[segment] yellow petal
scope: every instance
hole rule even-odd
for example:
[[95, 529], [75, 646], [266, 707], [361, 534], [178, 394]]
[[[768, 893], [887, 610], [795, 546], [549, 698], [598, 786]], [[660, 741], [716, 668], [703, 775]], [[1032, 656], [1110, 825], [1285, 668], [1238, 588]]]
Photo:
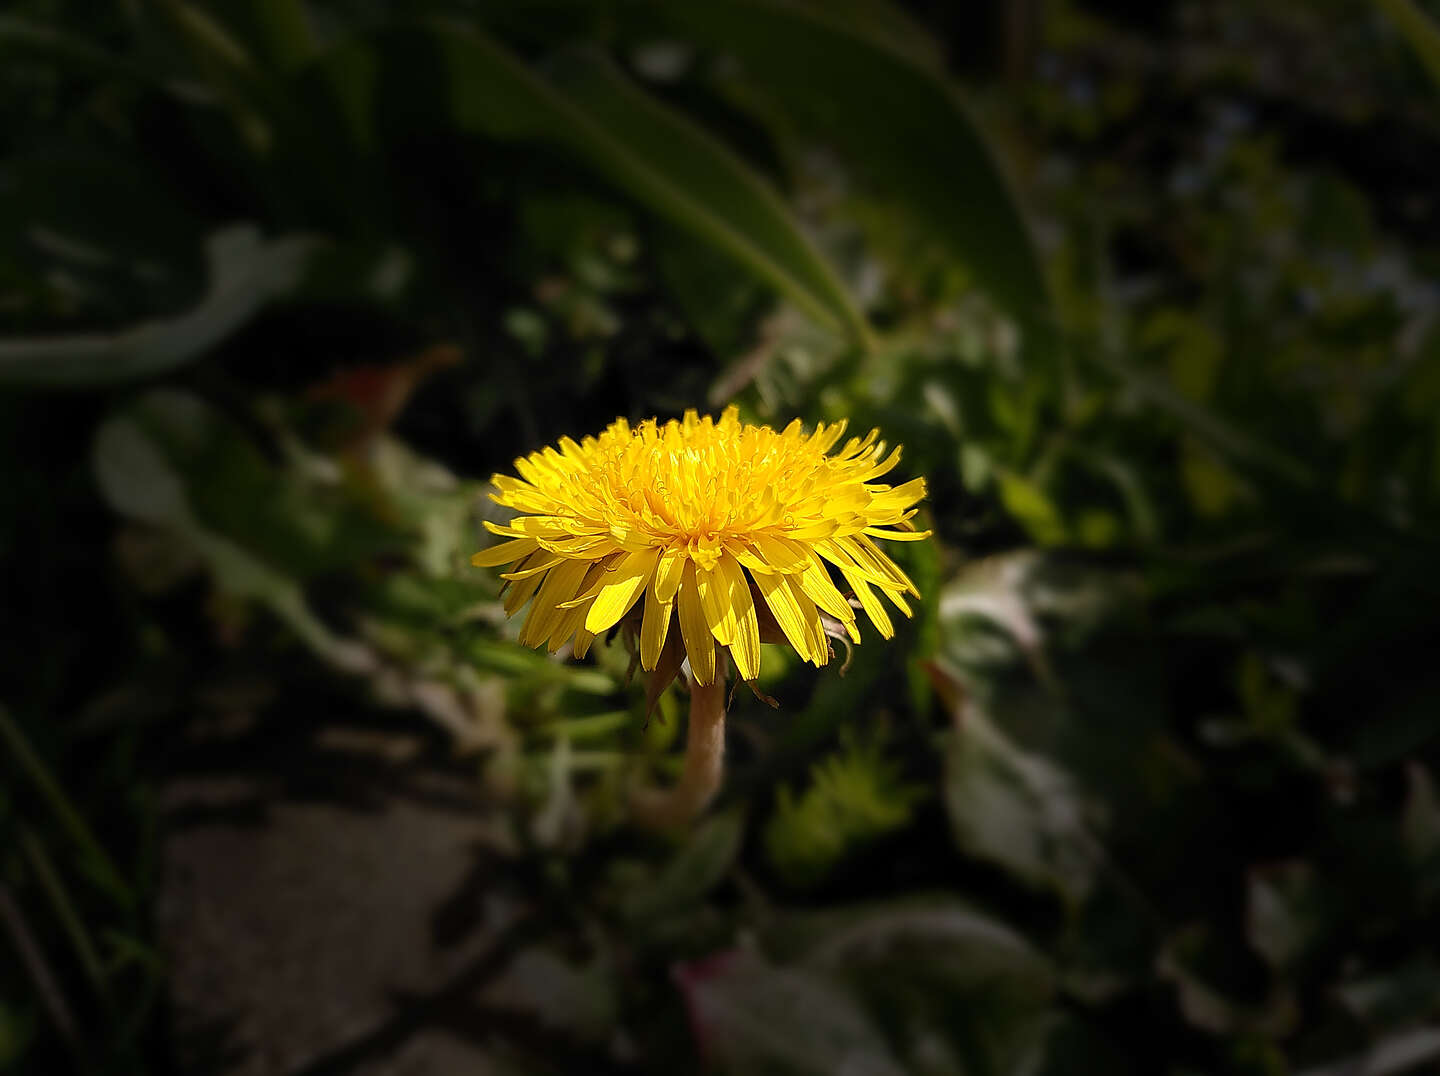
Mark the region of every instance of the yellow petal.
[[512, 581], [517, 581], [541, 574], [547, 571], [562, 559], [557, 555], [549, 553], [544, 553], [540, 556], [532, 559], [522, 566], [518, 566], [515, 570], [501, 574], [501, 578]]
[[727, 553], [720, 558], [717, 573], [725, 580], [727, 588], [726, 607], [731, 639], [729, 646], [741, 679], [752, 681], [759, 675], [760, 659], [758, 620], [748, 581], [743, 570], [735, 559]]
[[778, 574], [755, 576], [756, 585], [779, 625], [797, 652], [807, 660], [820, 664], [819, 656], [812, 648], [814, 635], [810, 620], [818, 621], [818, 613], [814, 604], [794, 583], [792, 579]]
[[841, 539], [836, 542], [860, 564], [873, 571], [882, 573], [899, 586], [918, 597], [919, 593], [914, 584], [902, 569], [869, 538], [862, 534]]
[[549, 653], [555, 653], [572, 635], [577, 638], [576, 657], [583, 657], [593, 634], [586, 640], [583, 648], [579, 647], [579, 636], [584, 630], [583, 625], [596, 589], [606, 574], [606, 562], [591, 562], [578, 588], [582, 597], [561, 603], [557, 606], [564, 612], [552, 629], [548, 641]]
[[723, 645], [728, 645], [732, 642], [735, 625], [735, 619], [729, 607], [728, 596], [729, 587], [727, 579], [721, 574], [718, 556], [714, 568], [709, 569], [698, 563], [695, 570], [698, 593], [705, 618], [716, 640]]
[[626, 554], [617, 564], [604, 585], [597, 594], [584, 621], [586, 630], [597, 633], [608, 629], [622, 618], [643, 591], [655, 568], [659, 550], [654, 547]]
[[667, 603], [673, 602], [683, 576], [684, 565], [687, 560], [684, 550], [679, 548], [665, 549], [660, 556], [657, 564], [655, 592], [660, 599]]
[[870, 564], [868, 558], [860, 558], [852, 554], [849, 548], [841, 544], [842, 540], [823, 540], [816, 543], [816, 550], [826, 559], [846, 573], [866, 580], [870, 585], [881, 588], [905, 589], [904, 583], [894, 578], [880, 566]]
[[[811, 648], [814, 655], [812, 659], [817, 668], [827, 663], [831, 655], [831, 648], [829, 638], [819, 609], [811, 603], [804, 607], [809, 615], [806, 626], [809, 630], [811, 639]], [[842, 625], [853, 642], [859, 643], [860, 639], [858, 630], [853, 621]], [[798, 591], [798, 583], [793, 581], [791, 586]], [[801, 597], [805, 597], [802, 592]]]
[[905, 509], [926, 496], [926, 484], [924, 478], [917, 478], [896, 487], [873, 490], [872, 505], [876, 508], [892, 508]]
[[585, 611], [582, 607], [563, 611], [561, 616], [557, 619], [546, 641], [547, 651], [552, 654], [556, 653], [566, 641], [572, 637], [578, 628], [582, 627]]
[[518, 538], [511, 541], [503, 542], [474, 554], [471, 559], [471, 565], [478, 568], [493, 567], [513, 562], [535, 551], [539, 546], [533, 538]]
[[892, 451], [890, 456], [879, 462], [862, 474], [856, 477], [859, 482], [870, 482], [892, 470], [900, 461], [902, 453], [901, 446], [897, 445]]
[[683, 638], [693, 674], [697, 683], [704, 685], [712, 683], [715, 677], [715, 645], [711, 630], [700, 601], [695, 565], [687, 558], [684, 565], [682, 580], [677, 595], [679, 618]]
[[541, 584], [520, 634], [520, 643], [529, 646], [537, 646], [548, 638], [555, 625], [564, 615], [565, 611], [559, 608], [559, 603], [569, 600], [581, 585], [589, 566], [589, 562], [577, 560], [567, 560], [552, 568]]
[[726, 548], [740, 563], [744, 567], [749, 569], [753, 575], [772, 574], [776, 572], [775, 568], [746, 547], [738, 544], [727, 544]]
[[807, 562], [806, 547], [800, 542], [772, 535], [761, 534], [756, 536], [754, 543], [766, 561], [777, 570], [785, 573], [800, 572], [804, 570]]
[[878, 527], [865, 527], [863, 533], [869, 536], [898, 541], [919, 541], [931, 537], [933, 532], [929, 530], [921, 531], [904, 531], [885, 529]]
[[883, 637], [888, 639], [894, 636], [893, 625], [883, 606], [866, 580], [858, 574], [843, 566], [840, 571], [860, 601], [862, 607]]
[[663, 600], [659, 597], [660, 575], [658, 569], [648, 584], [642, 621], [640, 655], [642, 668], [649, 672], [655, 668], [665, 643], [673, 608], [673, 590], [671, 600]]
[[[504, 609], [507, 616], [513, 616], [536, 592], [543, 581], [543, 575], [537, 574], [516, 582], [505, 596], [504, 603]], [[550, 568], [554, 567], [553, 563]]]
[[483, 528], [491, 533], [501, 536], [505, 536], [520, 539], [525, 539], [526, 535], [510, 526], [496, 524], [489, 520], [483, 520], [482, 523]]
[[805, 571], [800, 577], [802, 590], [809, 597], [823, 610], [842, 622], [854, 622], [855, 612], [849, 605], [834, 584], [823, 562], [818, 555], [812, 552], [809, 556], [809, 563]]

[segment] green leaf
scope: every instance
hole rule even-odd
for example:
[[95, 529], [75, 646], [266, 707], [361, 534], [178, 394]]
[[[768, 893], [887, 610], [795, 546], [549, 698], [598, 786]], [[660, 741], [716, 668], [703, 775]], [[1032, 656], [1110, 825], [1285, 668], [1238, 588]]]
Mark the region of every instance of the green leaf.
[[739, 853], [743, 841], [744, 817], [740, 810], [731, 810], [707, 820], [699, 827], [655, 879], [630, 894], [624, 905], [624, 913], [628, 919], [639, 922], [651, 920], [661, 915], [690, 908], [727, 874]]
[[1038, 484], [1019, 474], [1012, 472], [1002, 472], [999, 476], [999, 491], [1006, 510], [1042, 545], [1055, 545], [1065, 542], [1068, 531], [1059, 510]]
[[1077, 902], [1091, 890], [1100, 862], [1100, 852], [1084, 821], [1084, 805], [1070, 778], [1043, 757], [1023, 751], [1007, 739], [974, 705], [967, 707], [956, 731], [950, 736], [946, 751], [945, 801], [956, 843], [964, 853], [995, 863], [1026, 882], [1050, 887]]
[[1292, 967], [1315, 941], [1323, 924], [1320, 891], [1313, 872], [1307, 863], [1294, 861], [1273, 865], [1265, 869], [1252, 869], [1247, 882], [1246, 934], [1253, 949], [1273, 967], [1280, 969]]
[[1217, 458], [1214, 452], [1192, 435], [1185, 435], [1180, 439], [1179, 454], [1179, 468], [1182, 484], [1197, 515], [1206, 518], [1216, 518], [1224, 516], [1235, 502], [1244, 495], [1244, 487], [1229, 468]]
[[1420, 955], [1386, 972], [1344, 982], [1335, 989], [1337, 999], [1358, 1020], [1370, 1027], [1391, 1027], [1417, 1024], [1424, 1021], [1433, 1011], [1434, 999], [1440, 996], [1440, 970], [1428, 956]]
[[31, 780], [53, 814], [58, 824], [77, 847], [81, 857], [81, 864], [100, 887], [124, 906], [131, 906], [135, 901], [135, 895], [59, 781], [35, 751], [19, 726], [4, 707], [0, 705], [0, 747]]
[[1299, 1076], [1348, 1076], [1355, 1073], [1363, 1073], [1367, 1076], [1387, 1076], [1412, 1070], [1422, 1063], [1440, 1057], [1440, 1028], [1424, 1027], [1387, 1036], [1365, 1053], [1306, 1070]]
[[148, 393], [129, 411], [107, 420], [96, 433], [93, 451], [93, 467], [103, 495], [117, 512], [175, 533], [184, 538], [207, 563], [218, 585], [229, 593], [259, 601], [292, 630], [319, 657], [341, 670], [356, 673], [373, 672], [374, 659], [367, 648], [335, 636], [308, 605], [299, 583], [248, 552], [228, 538], [207, 528], [198, 518], [189, 501], [182, 473], [167, 455], [166, 448], [195, 442], [217, 418], [201, 400], [180, 392], [165, 390]]
[[1102, 350], [1089, 350], [1085, 353], [1099, 366], [1156, 409], [1163, 412], [1227, 457], [1245, 462], [1296, 485], [1313, 485], [1314, 477], [1310, 467], [1246, 431], [1235, 426], [1212, 410], [1178, 391], [1166, 380], [1139, 369], [1120, 357], [1107, 354]]
[[29, 863], [36, 880], [44, 891], [53, 913], [68, 937], [80, 964], [91, 986], [102, 998], [106, 997], [107, 987], [105, 975], [87, 924], [77, 909], [76, 903], [44, 845], [32, 830], [24, 826], [20, 826], [20, 845]]
[[9, 16], [0, 18], [0, 57], [30, 56], [98, 74], [115, 76], [146, 82], [155, 81], [154, 73], [146, 67], [115, 56], [78, 36]]
[[213, 234], [206, 245], [211, 281], [206, 295], [194, 309], [175, 317], [144, 322], [116, 332], [0, 340], [0, 382], [68, 386], [111, 384], [164, 373], [198, 358], [252, 318], [264, 305], [295, 287], [316, 241], [298, 236], [265, 241], [251, 226], [237, 226]]
[[850, 993], [828, 976], [806, 968], [775, 966], [756, 954], [744, 951], [719, 955], [679, 969], [676, 976], [687, 999], [695, 1032], [703, 1051], [734, 1072], [780, 1072], [824, 1076], [844, 1072], [864, 1073], [868, 1076], [898, 1076], [905, 1071], [891, 1051], [881, 1031]]
[[689, 119], [639, 90], [599, 53], [573, 50], [555, 58], [542, 79], [496, 41], [462, 23], [436, 19], [423, 24], [428, 47], [448, 79], [448, 100], [433, 104], [446, 106], [451, 120], [461, 129], [497, 139], [541, 142], [570, 154], [635, 199], [642, 207], [730, 255], [814, 318], [866, 345], [869, 328], [842, 283], [800, 229], [780, 196], [733, 152]]
[[975, 907], [954, 899], [926, 897], [786, 916], [771, 930], [777, 949], [802, 953], [799, 964], [807, 970], [825, 973], [851, 988], [900, 1051], [907, 1072], [1022, 1072], [1014, 1062], [1032, 1040], [1037, 1022], [1055, 992], [1053, 967], [1012, 928]]
[[603, 1043], [616, 1029], [619, 1001], [615, 971], [604, 955], [598, 955], [585, 965], [577, 965], [551, 947], [541, 945], [521, 951], [486, 987], [480, 996], [485, 1003], [497, 1009], [519, 1012], [543, 1026], [586, 1043]]
[[885, 198], [908, 210], [918, 226], [962, 260], [989, 294], [1027, 329], [1031, 354], [1052, 359], [1058, 347], [1051, 299], [1041, 265], [1014, 194], [978, 128], [934, 62], [899, 44], [895, 34], [875, 34], [875, 25], [903, 26], [906, 16], [885, 4], [803, 5], [771, 0], [737, 0], [723, 4], [672, 4], [660, 6], [660, 20], [688, 38], [729, 51], [740, 59], [747, 92], [752, 84], [790, 116], [796, 129], [836, 145]]
[[650, 239], [656, 264], [669, 293], [688, 323], [714, 355], [723, 359], [734, 358], [753, 345], [753, 324], [761, 301], [768, 299], [763, 289], [749, 274], [737, 273], [735, 260], [712, 247], [699, 246], [673, 228], [656, 228]]
[[1036, 997], [1046, 997], [1054, 985], [1051, 965], [1019, 934], [999, 920], [966, 903], [947, 898], [943, 900], [903, 900], [865, 908], [857, 915], [853, 910], [815, 915], [807, 927], [804, 919], [787, 927], [787, 931], [815, 931], [818, 940], [806, 950], [806, 963], [823, 968], [870, 967], [886, 963], [912, 968], [921, 963], [937, 963], [952, 980], [974, 984], [998, 976], [1023, 980]]
[[1440, 29], [1413, 0], [1376, 0], [1377, 5], [1386, 11], [1425, 67], [1433, 81], [1440, 87]]

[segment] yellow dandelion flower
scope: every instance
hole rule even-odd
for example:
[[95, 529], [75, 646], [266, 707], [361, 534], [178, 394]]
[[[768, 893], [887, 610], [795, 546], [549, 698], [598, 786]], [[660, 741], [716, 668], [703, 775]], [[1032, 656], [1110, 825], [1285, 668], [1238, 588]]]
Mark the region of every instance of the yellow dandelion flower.
[[507, 524], [484, 523], [491, 532], [509, 539], [472, 557], [475, 567], [509, 566], [504, 604], [509, 616], [531, 603], [519, 636], [523, 644], [557, 650], [568, 640], [582, 657], [596, 637], [628, 617], [639, 619], [640, 663], [647, 672], [687, 655], [696, 682], [705, 686], [716, 680], [717, 646], [728, 651], [742, 679], [753, 681], [759, 673], [761, 635], [787, 640], [804, 659], [820, 667], [830, 658], [829, 634], [839, 629], [858, 642], [857, 614], [831, 572], [835, 572], [883, 637], [894, 630], [881, 596], [909, 617], [905, 595], [920, 596], [912, 582], [874, 541], [928, 538], [910, 522], [926, 488], [921, 477], [894, 487], [878, 481], [899, 463], [899, 447], [887, 454], [876, 430], [832, 452], [847, 427], [845, 420], [804, 433], [798, 419], [781, 431], [742, 423], [732, 406], [716, 420], [688, 411], [679, 421], [646, 421], [633, 428], [620, 418], [597, 437], [569, 440], [514, 461], [519, 477], [494, 475], [492, 500], [520, 513]]

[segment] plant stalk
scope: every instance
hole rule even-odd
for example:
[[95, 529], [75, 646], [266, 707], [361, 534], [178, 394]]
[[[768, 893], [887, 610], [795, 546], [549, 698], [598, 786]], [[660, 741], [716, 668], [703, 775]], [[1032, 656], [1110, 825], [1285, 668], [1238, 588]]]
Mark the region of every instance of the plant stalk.
[[683, 771], [677, 783], [669, 788], [637, 788], [632, 795], [632, 812], [637, 821], [654, 830], [673, 830], [689, 824], [711, 803], [719, 789], [723, 779], [726, 699], [725, 689], [726, 659], [723, 653], [717, 655], [715, 677], [711, 684], [701, 685], [691, 679], [691, 702]]

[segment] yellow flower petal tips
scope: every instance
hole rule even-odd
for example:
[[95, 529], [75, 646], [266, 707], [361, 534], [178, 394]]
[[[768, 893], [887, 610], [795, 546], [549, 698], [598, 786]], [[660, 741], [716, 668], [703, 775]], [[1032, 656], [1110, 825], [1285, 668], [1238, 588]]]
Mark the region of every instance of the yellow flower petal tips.
[[801, 657], [820, 667], [831, 658], [830, 637], [860, 638], [854, 601], [885, 638], [894, 631], [881, 597], [909, 616], [905, 595], [919, 596], [913, 584], [875, 541], [924, 539], [910, 522], [926, 488], [920, 477], [895, 487], [878, 481], [900, 462], [899, 447], [887, 454], [876, 430], [838, 445], [847, 425], [843, 420], [806, 433], [797, 419], [782, 431], [743, 423], [732, 406], [716, 420], [688, 410], [681, 420], [643, 422], [632, 428], [624, 418], [578, 443], [569, 438], [514, 462], [518, 476], [494, 475], [492, 500], [518, 513], [509, 523], [484, 525], [505, 540], [471, 558], [475, 567], [504, 567], [506, 614], [531, 604], [519, 640], [555, 652], [567, 642], [583, 657], [594, 638], [623, 622], [638, 630], [640, 666], [674, 676], [681, 655], [688, 658], [693, 686], [720, 686], [728, 657], [744, 680], [754, 681], [760, 671], [760, 641], [787, 641]]

